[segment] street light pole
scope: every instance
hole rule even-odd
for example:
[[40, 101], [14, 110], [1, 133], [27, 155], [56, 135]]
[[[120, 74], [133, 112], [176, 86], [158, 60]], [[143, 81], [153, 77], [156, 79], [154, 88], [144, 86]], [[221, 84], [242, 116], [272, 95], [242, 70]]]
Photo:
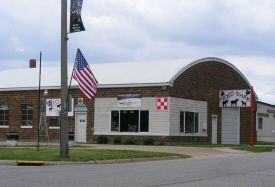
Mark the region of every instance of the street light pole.
[[67, 34], [67, 0], [61, 0], [61, 107], [60, 122], [61, 120], [60, 129], [60, 159], [64, 159], [69, 157], [68, 146], [68, 121], [67, 104], [66, 102], [68, 93], [67, 82], [67, 39], [68, 41]]

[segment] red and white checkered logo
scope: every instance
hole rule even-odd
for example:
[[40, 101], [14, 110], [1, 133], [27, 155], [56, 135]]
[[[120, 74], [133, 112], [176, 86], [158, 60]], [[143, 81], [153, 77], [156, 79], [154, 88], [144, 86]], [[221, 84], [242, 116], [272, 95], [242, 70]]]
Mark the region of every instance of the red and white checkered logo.
[[164, 98], [157, 98], [157, 102], [156, 105], [157, 103], [157, 108], [155, 109], [163, 111], [168, 110], [168, 98], [166, 97], [162, 97]]

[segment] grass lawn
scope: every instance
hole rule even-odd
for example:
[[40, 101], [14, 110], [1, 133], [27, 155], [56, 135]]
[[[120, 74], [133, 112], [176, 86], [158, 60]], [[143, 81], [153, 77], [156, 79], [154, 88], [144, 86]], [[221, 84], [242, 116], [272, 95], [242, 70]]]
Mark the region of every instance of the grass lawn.
[[[182, 158], [187, 158], [190, 156], [179, 154], [168, 153], [152, 152], [141, 151], [123, 150], [109, 150], [87, 149], [69, 149], [69, 158], [64, 161], [85, 161], [98, 160], [115, 159], [119, 159], [149, 157], [175, 156], [184, 157]], [[36, 161], [60, 161], [60, 150], [58, 149], [44, 148], [40, 148], [38, 152], [36, 148], [0, 148], [0, 160], [13, 160]]]

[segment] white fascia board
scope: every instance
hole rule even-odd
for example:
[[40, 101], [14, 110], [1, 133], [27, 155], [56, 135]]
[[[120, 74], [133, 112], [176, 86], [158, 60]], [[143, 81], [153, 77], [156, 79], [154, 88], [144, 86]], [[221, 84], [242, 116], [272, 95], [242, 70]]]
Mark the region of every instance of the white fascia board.
[[[12, 88], [0, 88], [0, 91], [20, 91], [35, 90], [39, 90], [39, 87], [18, 87], [14, 88], [14, 87]], [[50, 87], [47, 87], [43, 86], [45, 87], [40, 87], [40, 90], [51, 89], [61, 89], [60, 86], [52, 87], [54, 86]]]
[[[173, 83], [169, 83], [168, 82], [164, 83], [154, 83], [138, 84], [98, 84], [97, 88], [110, 88], [125, 87], [146, 87], [161, 86], [173, 86]], [[74, 85], [72, 86], [70, 87], [72, 88], [78, 88], [78, 85]]]

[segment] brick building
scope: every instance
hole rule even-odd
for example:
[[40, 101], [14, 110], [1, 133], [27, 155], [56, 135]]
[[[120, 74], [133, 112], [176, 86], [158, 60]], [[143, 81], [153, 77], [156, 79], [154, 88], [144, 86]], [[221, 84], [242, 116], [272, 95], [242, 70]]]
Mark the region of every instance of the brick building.
[[[250, 108], [234, 108], [230, 111], [219, 107], [219, 89], [250, 89], [251, 85], [242, 73], [232, 64], [222, 59], [216, 58], [205, 58], [197, 60], [188, 59], [183, 60], [141, 62], [97, 64], [89, 64], [99, 83], [95, 97], [88, 101], [83, 97], [78, 88], [77, 82], [73, 80], [69, 94], [73, 95], [74, 111], [69, 112], [68, 121], [68, 129], [75, 132], [75, 141], [84, 143], [103, 135], [109, 139], [134, 137], [141, 141], [148, 137], [153, 138], [157, 141], [172, 142], [200, 142], [232, 144], [236, 144], [249, 142], [251, 129], [251, 117]], [[38, 68], [1, 70], [0, 95], [0, 139], [4, 141], [6, 132], [13, 130], [20, 131], [20, 141], [35, 141], [37, 136], [36, 130], [40, 114], [38, 114], [38, 86], [39, 72]], [[60, 67], [42, 68], [41, 89], [41, 95], [45, 100], [44, 106], [47, 124], [47, 129], [50, 141], [59, 141], [59, 121], [58, 112], [60, 108]], [[227, 113], [232, 112], [236, 119], [233, 123], [233, 131], [226, 131], [226, 125], [221, 124]], [[254, 142], [256, 139], [256, 132], [254, 124]], [[73, 71], [69, 67], [68, 76]], [[48, 95], [42, 95], [47, 89]], [[254, 114], [257, 109], [255, 101]], [[230, 137], [226, 141], [224, 137]], [[254, 101], [256, 96], [254, 91]]]

